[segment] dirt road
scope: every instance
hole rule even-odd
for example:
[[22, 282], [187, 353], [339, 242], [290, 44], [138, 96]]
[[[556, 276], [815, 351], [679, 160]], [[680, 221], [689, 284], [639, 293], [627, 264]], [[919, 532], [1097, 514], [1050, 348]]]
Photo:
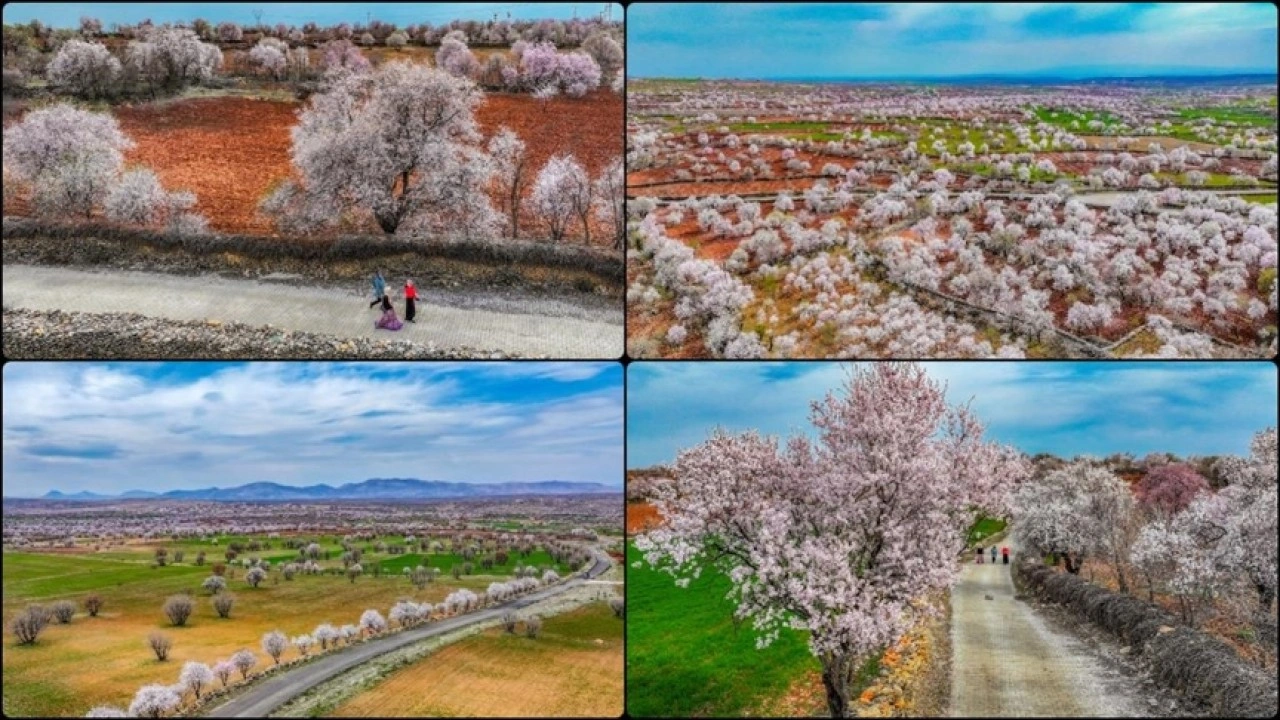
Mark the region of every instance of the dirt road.
[[606, 556], [597, 552], [595, 562], [584, 575], [505, 603], [386, 636], [330, 653], [297, 668], [277, 674], [249, 688], [225, 702], [202, 713], [211, 717], [266, 717], [286, 703], [313, 688], [373, 658], [422, 640], [451, 632], [471, 624], [497, 619], [508, 610], [523, 608], [545, 598], [564, 592], [604, 573], [611, 566]]
[[[134, 313], [176, 320], [215, 320], [260, 326], [268, 324], [281, 328], [344, 337], [358, 336], [432, 343], [439, 347], [466, 347], [531, 356], [614, 359], [623, 353], [624, 333], [621, 306], [615, 314], [600, 311], [572, 313], [563, 303], [531, 300], [515, 312], [419, 302], [416, 322], [397, 332], [373, 329], [377, 311], [368, 308], [368, 300], [349, 292], [319, 287], [302, 287], [267, 282], [114, 270], [97, 272], [60, 267], [6, 264], [3, 269], [3, 302], [6, 307], [103, 313]], [[397, 311], [403, 313], [403, 301], [397, 302]]]
[[1146, 707], [1124, 677], [1100, 663], [1084, 643], [1050, 626], [1031, 606], [1015, 598], [1010, 572], [1013, 565], [987, 563], [978, 565], [969, 557], [952, 595], [952, 643], [953, 649], [951, 711], [952, 717], [1131, 717], [1147, 715]]

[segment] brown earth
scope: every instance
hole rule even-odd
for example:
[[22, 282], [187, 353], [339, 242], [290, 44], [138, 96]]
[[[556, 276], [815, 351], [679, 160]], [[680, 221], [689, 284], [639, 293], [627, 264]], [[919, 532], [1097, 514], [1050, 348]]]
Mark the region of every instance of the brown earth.
[[[137, 146], [126, 154], [127, 163], [144, 165], [156, 171], [166, 188], [191, 190], [198, 198], [196, 210], [207, 217], [213, 230], [231, 233], [274, 234], [274, 225], [258, 212], [258, 204], [273, 185], [293, 174], [290, 159], [291, 131], [301, 104], [241, 97], [214, 97], [119, 106], [114, 110], [123, 130]], [[620, 94], [601, 89], [583, 99], [556, 98], [542, 106], [529, 95], [489, 94], [477, 111], [477, 120], [486, 139], [504, 125], [516, 132], [526, 144], [531, 160], [525, 198], [532, 187], [532, 177], [554, 153], [569, 153], [579, 160], [594, 178], [614, 158], [622, 154], [623, 103]], [[21, 194], [5, 202], [5, 214], [24, 214], [29, 210]], [[592, 238], [605, 239], [611, 228], [592, 217]], [[522, 211], [522, 228], [535, 229], [538, 222], [527, 207]], [[580, 224], [573, 223], [570, 236], [581, 236]], [[21, 119], [17, 113], [5, 123]]]
[[641, 502], [641, 503], [627, 503], [626, 530], [628, 535], [641, 533], [653, 527], [660, 525], [662, 520], [661, 516], [653, 505]]

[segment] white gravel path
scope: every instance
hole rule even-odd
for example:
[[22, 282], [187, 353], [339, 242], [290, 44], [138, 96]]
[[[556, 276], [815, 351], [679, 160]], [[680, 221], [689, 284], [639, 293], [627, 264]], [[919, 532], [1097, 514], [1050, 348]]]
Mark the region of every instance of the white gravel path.
[[1097, 661], [1084, 643], [1051, 627], [1027, 604], [1015, 598], [1011, 574], [1012, 564], [974, 564], [971, 554], [952, 593], [952, 717], [1137, 717], [1149, 714], [1137, 688], [1130, 687], [1127, 679]]
[[[624, 331], [621, 308], [616, 322], [565, 316], [558, 302], [530, 300], [523, 314], [418, 302], [417, 323], [407, 323], [398, 333], [373, 328], [378, 311], [368, 308], [369, 298], [334, 289], [298, 286], [206, 276], [198, 277], [129, 271], [89, 271], [60, 267], [6, 264], [3, 269], [3, 302], [6, 307], [103, 313], [127, 312], [178, 320], [238, 322], [344, 337], [366, 337], [432, 343], [439, 347], [465, 346], [486, 350], [547, 357], [615, 359], [624, 352]], [[403, 299], [396, 300], [397, 313], [403, 318]]]

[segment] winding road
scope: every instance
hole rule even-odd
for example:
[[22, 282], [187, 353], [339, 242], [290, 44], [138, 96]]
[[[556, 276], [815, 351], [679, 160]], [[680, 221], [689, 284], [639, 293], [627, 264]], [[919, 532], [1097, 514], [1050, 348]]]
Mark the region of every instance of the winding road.
[[476, 623], [499, 619], [507, 610], [520, 609], [589, 581], [605, 572], [612, 565], [608, 557], [596, 551], [593, 567], [567, 581], [529, 594], [505, 603], [392, 634], [326, 654], [311, 662], [275, 675], [246, 689], [226, 702], [205, 711], [204, 715], [211, 717], [251, 717], [264, 718], [291, 700], [353, 668], [376, 657], [426, 639], [445, 634]]
[[1101, 664], [1083, 642], [1056, 630], [1028, 604], [1015, 598], [1011, 576], [1012, 564], [975, 564], [970, 555], [952, 592], [952, 674], [951, 715], [955, 717], [1136, 717], [1150, 714], [1127, 678]]
[[[625, 338], [621, 305], [615, 312], [578, 308], [553, 300], [530, 300], [519, 305], [517, 311], [473, 308], [419, 301], [416, 323], [405, 323], [404, 330], [393, 332], [373, 328], [378, 311], [368, 308], [369, 299], [336, 289], [206, 276], [188, 276], [120, 270], [88, 271], [79, 269], [6, 263], [3, 268], [3, 303], [6, 308], [75, 311], [97, 313], [133, 313], [175, 320], [237, 322], [255, 326], [270, 325], [280, 328], [340, 337], [366, 337], [513, 353], [526, 356], [615, 359], [623, 354]], [[400, 301], [396, 312], [404, 311]]]

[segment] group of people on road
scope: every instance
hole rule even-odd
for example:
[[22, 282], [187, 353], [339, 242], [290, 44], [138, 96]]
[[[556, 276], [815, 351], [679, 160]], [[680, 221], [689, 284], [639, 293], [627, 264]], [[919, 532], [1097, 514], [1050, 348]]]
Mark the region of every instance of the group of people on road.
[[[976, 564], [984, 564], [984, 550], [981, 546], [975, 548], [976, 556]], [[1009, 548], [1005, 546], [1000, 550], [1003, 557], [1003, 564], [1009, 564]], [[989, 548], [992, 564], [996, 564], [997, 554], [997, 547], [993, 545]]]
[[[369, 304], [370, 308], [380, 305], [382, 314], [375, 322], [375, 328], [397, 331], [403, 327], [403, 323], [399, 319], [387, 291], [387, 285], [382, 271], [378, 270], [371, 278], [374, 300]], [[416, 287], [412, 278], [407, 278], [404, 287], [405, 309], [405, 320], [416, 323]]]

